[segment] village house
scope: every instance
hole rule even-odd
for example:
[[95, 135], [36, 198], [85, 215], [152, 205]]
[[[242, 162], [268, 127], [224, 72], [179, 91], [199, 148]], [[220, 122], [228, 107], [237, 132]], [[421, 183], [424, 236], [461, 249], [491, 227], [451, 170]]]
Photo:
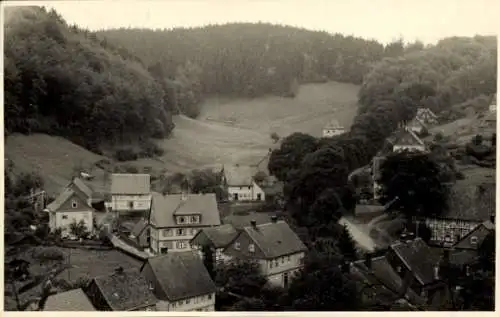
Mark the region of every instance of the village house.
[[186, 194], [164, 195], [157, 193], [153, 193], [152, 200], [152, 205], [149, 219], [150, 231], [150, 249], [157, 254], [163, 254], [169, 252], [189, 251], [191, 248], [190, 241], [201, 229], [220, 225], [221, 221], [215, 194]]
[[387, 140], [392, 144], [392, 152], [399, 152], [407, 150], [409, 151], [424, 152], [426, 151], [426, 147], [424, 142], [411, 130], [406, 125], [401, 128], [391, 137]]
[[72, 224], [76, 224], [83, 222], [87, 231], [89, 232], [93, 232], [93, 216], [94, 210], [91, 206], [90, 197], [73, 182], [58, 195], [54, 201], [47, 205], [45, 210], [49, 215], [49, 227], [52, 232], [57, 229], [61, 229], [61, 236], [66, 237], [71, 235], [71, 228]]
[[273, 285], [284, 287], [288, 287], [292, 278], [303, 266], [303, 261], [307, 248], [293, 230], [289, 226], [285, 221], [278, 221], [274, 215], [270, 223], [258, 225], [255, 221], [251, 221], [250, 226], [243, 227], [239, 234], [228, 247], [224, 250], [224, 254], [231, 258], [256, 261], [259, 265], [262, 273], [269, 281]]
[[339, 135], [345, 133], [345, 129], [342, 125], [341, 126], [337, 120], [332, 120], [323, 128], [323, 131], [322, 135], [324, 138], [328, 138]]
[[190, 243], [192, 248], [200, 251], [200, 255], [203, 256], [201, 250], [205, 247], [210, 247], [214, 255], [214, 259], [217, 264], [229, 259], [225, 257], [223, 252], [226, 247], [238, 236], [239, 232], [233, 225], [229, 224], [223, 224], [215, 227], [205, 228], [199, 231], [193, 238]]
[[78, 288], [64, 292], [51, 295], [48, 297], [42, 310], [45, 311], [97, 311], [87, 296], [81, 288]]
[[151, 204], [150, 174], [112, 174], [111, 179], [111, 209], [118, 214], [141, 213], [143, 214], [150, 210]]
[[129, 238], [133, 240], [140, 248], [149, 248], [150, 244], [150, 239], [149, 224], [147, 219], [140, 219], [140, 220], [136, 222], [131, 231], [129, 235]]
[[431, 125], [439, 123], [438, 122], [438, 116], [428, 108], [418, 108], [417, 111], [416, 118], [420, 119], [419, 120], [427, 125]]
[[222, 172], [222, 182], [227, 191], [229, 201], [265, 201], [265, 194], [261, 187], [255, 182], [254, 177], [256, 169], [249, 166], [243, 166], [237, 165], [233, 166], [223, 167]]
[[413, 132], [417, 135], [421, 135], [427, 132], [429, 128], [426, 124], [417, 117], [414, 117], [407, 125], [408, 129]]
[[416, 221], [423, 222], [428, 226], [432, 233], [431, 239], [430, 243], [449, 247], [455, 244], [484, 222], [488, 220], [494, 222], [494, 217], [496, 210], [495, 200], [496, 196], [495, 183], [483, 184], [479, 186], [454, 186], [450, 188], [448, 203], [448, 207], [441, 215], [433, 217], [428, 217], [424, 219], [416, 219]]
[[215, 300], [216, 286], [209, 274], [201, 258], [194, 251], [188, 252], [170, 253], [150, 258], [145, 263], [142, 267], [141, 271], [148, 281], [150, 287], [158, 300], [158, 310], [163, 311], [215, 311]]
[[155, 297], [149, 284], [145, 277], [136, 269], [125, 270], [119, 266], [113, 274], [94, 278], [87, 287], [85, 292], [92, 303], [98, 311], [156, 311], [156, 305], [158, 301]]

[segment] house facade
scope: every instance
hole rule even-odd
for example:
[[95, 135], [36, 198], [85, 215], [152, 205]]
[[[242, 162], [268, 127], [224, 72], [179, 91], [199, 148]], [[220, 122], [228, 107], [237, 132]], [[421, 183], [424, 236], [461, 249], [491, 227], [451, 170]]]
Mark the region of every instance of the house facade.
[[345, 133], [345, 128], [339, 124], [338, 120], [333, 120], [330, 122], [323, 128], [322, 135], [325, 139], [326, 138], [332, 137], [343, 134]]
[[254, 222], [243, 228], [239, 234], [234, 240], [224, 251], [227, 256], [233, 259], [251, 260], [258, 263], [261, 271], [271, 284], [276, 286], [287, 287], [296, 273], [303, 267], [303, 261], [307, 248], [285, 221], [278, 221], [273, 217], [272, 222], [264, 224], [258, 225]]
[[111, 181], [111, 210], [119, 214], [132, 213], [144, 213], [150, 210], [151, 204], [150, 174], [112, 174]]
[[195, 251], [189, 252], [171, 253], [149, 258], [141, 268], [141, 272], [148, 282], [150, 288], [153, 292], [158, 300], [157, 308], [161, 311], [181, 311], [185, 312], [194, 311], [215, 311], [215, 299], [216, 287], [201, 259]]
[[61, 233], [63, 237], [71, 236], [71, 225], [74, 223], [78, 224], [78, 223], [83, 222], [88, 232], [93, 232], [93, 214], [94, 210], [83, 197], [73, 190], [69, 188], [65, 188], [55, 200], [48, 205], [46, 207], [45, 211], [49, 213], [49, 226], [51, 231], [55, 231], [57, 229], [61, 229]]
[[190, 242], [191, 244], [191, 248], [199, 251], [199, 255], [203, 257], [202, 250], [205, 247], [210, 247], [214, 255], [214, 259], [216, 263], [224, 262], [229, 260], [229, 257], [225, 256], [223, 250], [238, 236], [239, 232], [233, 225], [229, 224], [223, 224], [219, 226], [201, 229], [193, 238]]
[[157, 193], [153, 193], [151, 210], [149, 218], [150, 232], [150, 249], [157, 254], [163, 254], [167, 252], [176, 252], [191, 251], [191, 246], [190, 242], [199, 231], [204, 228], [221, 225], [221, 223], [215, 194], [187, 194], [165, 195]]
[[265, 193], [263, 190], [254, 180], [255, 169], [249, 166], [241, 166], [237, 165], [233, 166], [224, 167], [222, 171], [222, 182], [228, 193], [228, 201], [265, 201]]
[[422, 122], [428, 125], [437, 124], [438, 122], [438, 116], [428, 108], [418, 108], [417, 111], [416, 118], [417, 118]]

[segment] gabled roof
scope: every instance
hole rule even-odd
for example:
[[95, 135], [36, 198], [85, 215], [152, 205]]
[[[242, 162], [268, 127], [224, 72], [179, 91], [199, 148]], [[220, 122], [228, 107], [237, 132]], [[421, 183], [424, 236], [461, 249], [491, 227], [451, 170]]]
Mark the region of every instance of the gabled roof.
[[45, 207], [50, 211], [56, 211], [60, 209], [63, 204], [75, 194], [75, 192], [68, 188], [66, 188], [56, 197], [57, 198]]
[[[495, 225], [489, 220], [482, 223], [458, 241], [456, 243], [453, 247], [457, 249], [472, 249], [476, 250], [480, 247], [484, 240], [491, 231], [495, 230]], [[475, 244], [471, 239], [475, 238]]]
[[405, 128], [397, 133], [394, 138], [392, 144], [395, 145], [414, 145], [423, 146], [425, 145], [423, 141], [412, 131], [407, 128]]
[[175, 252], [150, 258], [147, 261], [145, 265], [149, 265], [159, 286], [163, 291], [169, 301], [175, 301], [198, 296], [205, 295], [216, 292], [216, 287], [207, 270], [200, 256], [191, 250], [184, 252]]
[[81, 191], [88, 197], [86, 198], [91, 198], [93, 195], [93, 190], [83, 182], [80, 178], [76, 177], [72, 180], [71, 184], [72, 183]]
[[259, 213], [239, 214], [232, 214], [224, 218], [224, 223], [229, 224], [233, 226], [238, 229], [242, 229], [250, 224], [252, 220], [256, 221], [257, 225], [269, 223], [271, 222], [271, 213], [257, 212]]
[[419, 126], [427, 129], [428, 127], [424, 122], [417, 117], [415, 117], [408, 123], [408, 127], [419, 127]]
[[324, 129], [344, 129], [344, 127], [336, 120], [334, 119], [325, 125]]
[[[210, 241], [213, 246], [217, 249], [226, 247], [236, 238], [239, 233], [231, 224], [224, 224], [219, 226], [209, 228], [205, 228], [199, 231], [196, 235], [205, 234]], [[195, 236], [193, 240], [197, 237]]]
[[438, 118], [438, 116], [428, 108], [418, 108], [417, 111], [417, 116], [418, 116], [424, 113], [429, 115], [436, 119]]
[[43, 310], [46, 311], [96, 311], [95, 307], [92, 304], [87, 296], [82, 289], [79, 288], [68, 291], [60, 293], [55, 294], [48, 297]]
[[149, 284], [145, 278], [140, 272], [135, 269], [129, 269], [122, 272], [116, 272], [111, 275], [94, 278], [94, 282], [99, 289], [102, 295], [112, 310], [117, 311], [129, 311], [148, 306], [155, 305], [158, 301], [153, 294], [149, 287]]
[[111, 194], [137, 195], [142, 195], [150, 193], [150, 174], [112, 174], [111, 181]]
[[275, 223], [269, 223], [256, 225], [255, 229], [252, 225], [243, 228], [244, 232], [246, 232], [250, 238], [263, 253], [266, 258], [274, 258], [307, 250], [307, 248], [298, 236], [285, 221], [278, 221]]
[[227, 186], [253, 186], [253, 178], [256, 173], [256, 168], [249, 166], [233, 165], [235, 166], [224, 166], [223, 170]]
[[[207, 194], [196, 194], [184, 195], [180, 194], [168, 195], [164, 195], [154, 192], [152, 194], [152, 202], [150, 218], [150, 223], [157, 227], [178, 227], [183, 225], [177, 224], [174, 218], [175, 215], [201, 215], [199, 226], [216, 226], [221, 224], [219, 212], [215, 194], [211, 193]], [[186, 200], [182, 200], [184, 196]], [[185, 224], [188, 226], [191, 224]]]
[[397, 242], [390, 247], [399, 258], [412, 273], [417, 280], [423, 285], [427, 285], [434, 282], [434, 268], [440, 259], [442, 255], [434, 249], [430, 247], [420, 238], [417, 238], [412, 241], [406, 242]]

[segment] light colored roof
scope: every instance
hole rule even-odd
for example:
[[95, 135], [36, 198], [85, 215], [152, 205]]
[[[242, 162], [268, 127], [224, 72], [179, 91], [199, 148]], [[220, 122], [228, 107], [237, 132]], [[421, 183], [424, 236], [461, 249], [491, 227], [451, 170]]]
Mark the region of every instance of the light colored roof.
[[239, 166], [224, 166], [224, 173], [226, 180], [227, 186], [251, 186], [253, 183], [253, 177], [256, 173], [256, 169], [252, 167], [248, 166], [243, 166], [237, 165]]
[[95, 307], [92, 304], [82, 289], [79, 288], [68, 291], [52, 295], [48, 297], [44, 307], [44, 311], [96, 311]]
[[419, 115], [423, 113], [426, 113], [430, 115], [434, 118], [437, 118], [437, 115], [428, 108], [420, 108], [418, 109], [417, 110], [417, 115]]
[[192, 251], [176, 252], [149, 258], [147, 263], [149, 264], [155, 277], [169, 301], [175, 301], [198, 296], [205, 295], [216, 292], [216, 287], [199, 255]]
[[47, 209], [51, 211], [57, 211], [68, 199], [72, 197], [75, 192], [69, 188], [65, 188], [56, 198], [55, 200], [46, 206]]
[[174, 217], [176, 215], [186, 215], [197, 214], [201, 215], [199, 226], [216, 226], [221, 224], [219, 212], [215, 194], [211, 193], [207, 194], [194, 194], [184, 195], [186, 196], [185, 200], [182, 199], [183, 195], [182, 194], [164, 195], [154, 192], [152, 194], [152, 203], [150, 219], [151, 224], [157, 227], [176, 227], [183, 226], [176, 223]]
[[260, 249], [266, 258], [274, 258], [306, 250], [307, 248], [297, 235], [285, 221], [278, 221], [275, 223], [269, 223], [257, 225], [255, 229], [252, 225], [242, 228]]
[[72, 183], [89, 198], [91, 198], [93, 194], [93, 193], [92, 189], [83, 182], [80, 178], [76, 177], [72, 180]]
[[326, 124], [324, 128], [327, 129], [344, 129], [344, 128], [337, 120], [333, 119], [327, 124]]
[[140, 194], [150, 194], [150, 174], [112, 174], [111, 187], [111, 194]]

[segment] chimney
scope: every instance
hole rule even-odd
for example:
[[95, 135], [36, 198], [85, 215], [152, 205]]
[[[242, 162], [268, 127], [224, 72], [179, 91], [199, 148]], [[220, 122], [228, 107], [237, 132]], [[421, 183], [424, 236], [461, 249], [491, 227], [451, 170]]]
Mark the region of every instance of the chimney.
[[273, 223], [277, 223], [277, 217], [278, 216], [274, 215], [272, 216], [271, 217], [271, 222]]
[[255, 220], [251, 220], [250, 222], [252, 227], [255, 229], [257, 228], [257, 222]]
[[115, 271], [117, 274], [121, 274], [125, 271], [124, 270], [122, 266], [120, 266], [116, 268]]
[[371, 269], [372, 267], [372, 254], [370, 253], [366, 253], [365, 256], [364, 263], [367, 268]]

